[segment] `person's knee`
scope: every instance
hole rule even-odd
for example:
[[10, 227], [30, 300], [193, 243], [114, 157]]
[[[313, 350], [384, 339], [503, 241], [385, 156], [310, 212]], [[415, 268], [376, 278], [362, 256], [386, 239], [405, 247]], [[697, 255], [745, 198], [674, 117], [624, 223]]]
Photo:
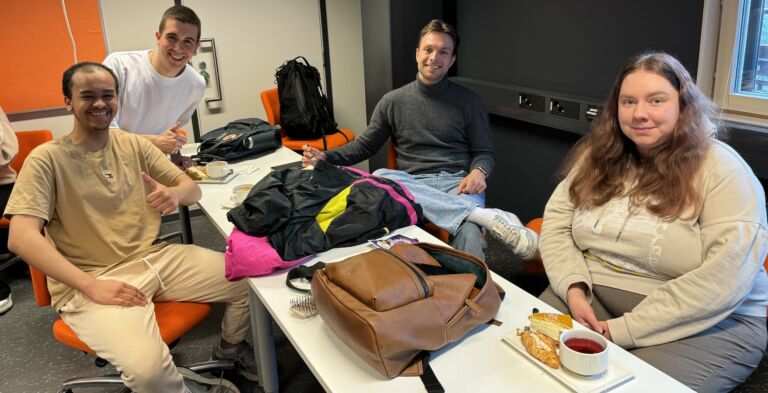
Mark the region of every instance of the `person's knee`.
[[375, 176], [382, 177], [387, 179], [401, 182], [409, 180], [413, 178], [411, 175], [399, 170], [385, 168], [381, 168], [371, 173]]
[[382, 177], [386, 174], [390, 172], [392, 172], [393, 171], [387, 168], [380, 168], [376, 170], [372, 173], [372, 174], [376, 176], [382, 176]]
[[169, 352], [161, 348], [153, 349], [143, 351], [135, 351], [133, 355], [129, 356], [124, 356], [117, 361], [116, 367], [121, 371], [123, 380], [133, 390], [138, 392], [151, 391], [161, 391], [168, 383], [173, 374], [173, 362]]
[[248, 285], [247, 280], [241, 280], [236, 282], [234, 287], [233, 296], [233, 300], [229, 303], [240, 304], [247, 304], [249, 300], [248, 299]]

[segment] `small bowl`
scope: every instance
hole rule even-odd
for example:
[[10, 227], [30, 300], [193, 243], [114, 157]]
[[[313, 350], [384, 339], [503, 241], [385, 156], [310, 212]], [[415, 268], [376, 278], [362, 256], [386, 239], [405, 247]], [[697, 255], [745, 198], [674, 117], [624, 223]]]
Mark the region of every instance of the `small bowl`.
[[252, 184], [241, 184], [234, 187], [232, 192], [231, 199], [234, 203], [239, 204], [243, 203], [250, 191], [254, 185]]
[[564, 367], [577, 374], [585, 376], [591, 376], [603, 373], [607, 370], [609, 357], [608, 344], [607, 340], [601, 335], [591, 330], [582, 330], [572, 329], [562, 333], [560, 337], [560, 360]]

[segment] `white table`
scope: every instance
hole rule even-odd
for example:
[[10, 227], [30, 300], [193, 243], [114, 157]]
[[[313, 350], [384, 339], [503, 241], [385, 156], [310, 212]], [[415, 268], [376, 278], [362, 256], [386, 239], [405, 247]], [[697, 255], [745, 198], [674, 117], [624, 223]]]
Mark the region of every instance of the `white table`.
[[[234, 187], [241, 184], [256, 184], [271, 171], [271, 167], [298, 161], [302, 159], [300, 155], [282, 146], [274, 152], [251, 159], [231, 164], [232, 169], [239, 174], [225, 184], [199, 184], [202, 191], [202, 197], [198, 204], [203, 211], [223, 236], [227, 238], [234, 226], [226, 219], [226, 214], [229, 210], [222, 207], [229, 202]], [[186, 157], [196, 153], [197, 144], [184, 145], [182, 152]]]
[[[279, 271], [267, 276], [248, 279], [255, 349], [260, 366], [261, 382], [266, 392], [278, 392], [276, 361], [271, 329], [271, 319], [275, 321], [326, 390], [330, 392], [423, 392], [424, 388], [420, 378], [402, 377], [388, 380], [362, 361], [337, 338], [320, 317], [305, 320], [293, 316], [289, 309], [290, 299], [301, 295], [285, 286], [286, 271]], [[556, 311], [549, 306], [494, 273], [494, 280], [505, 289], [506, 295], [496, 319], [503, 322], [502, 326], [487, 326], [448, 348], [435, 353], [430, 364], [447, 392], [493, 392], [498, 391], [545, 392], [569, 392], [568, 388], [549, 376], [544, 371], [501, 341], [501, 335], [528, 324], [527, 317], [535, 306], [543, 311]], [[293, 161], [300, 157], [296, 154], [284, 148], [268, 156], [235, 165], [235, 170], [256, 164], [262, 168], [253, 174], [236, 179], [226, 185], [201, 185], [203, 196], [199, 204], [223, 235], [228, 235], [233, 226], [226, 219], [226, 211], [219, 207], [227, 201], [234, 185], [244, 183], [255, 183], [268, 173], [269, 167]], [[635, 378], [612, 391], [619, 393], [660, 391], [669, 392], [692, 392], [687, 387], [611, 343], [612, 356], [634, 371]], [[353, 247], [333, 249], [316, 256], [305, 264], [310, 265], [317, 261], [332, 262], [369, 250], [373, 246], [361, 245]], [[442, 243], [418, 227], [407, 227], [394, 232], [436, 244]]]

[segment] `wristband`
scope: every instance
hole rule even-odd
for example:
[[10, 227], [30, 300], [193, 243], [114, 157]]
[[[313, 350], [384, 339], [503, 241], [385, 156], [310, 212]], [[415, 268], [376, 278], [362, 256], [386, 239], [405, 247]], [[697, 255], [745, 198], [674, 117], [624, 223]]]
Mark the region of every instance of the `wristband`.
[[486, 179], [489, 175], [489, 174], [483, 167], [479, 166], [474, 169], [478, 169], [484, 176]]

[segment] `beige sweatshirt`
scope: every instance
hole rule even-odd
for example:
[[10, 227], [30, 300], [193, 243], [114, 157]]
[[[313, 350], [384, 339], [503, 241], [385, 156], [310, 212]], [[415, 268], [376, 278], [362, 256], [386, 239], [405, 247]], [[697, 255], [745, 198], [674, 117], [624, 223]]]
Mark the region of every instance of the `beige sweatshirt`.
[[645, 208], [630, 215], [627, 197], [616, 198], [599, 207], [586, 210], [576, 208], [568, 195], [570, 176], [558, 185], [545, 209], [540, 250], [551, 286], [563, 300], [571, 283], [585, 282], [588, 288], [588, 301], [592, 299], [591, 286], [596, 284], [648, 295], [632, 311], [608, 321], [610, 333], [615, 343], [625, 348], [642, 347], [670, 342], [695, 334], [715, 325], [732, 313], [765, 317], [768, 303], [768, 277], [762, 265], [768, 251], [768, 239], [764, 191], [749, 167], [735, 151], [723, 142], [713, 141], [700, 172], [704, 203], [701, 213], [693, 219], [666, 221], [649, 213]]
[[9, 165], [18, 153], [19, 148], [17, 138], [3, 109], [0, 106], [0, 184], [9, 184], [15, 182], [16, 177], [16, 173]]

